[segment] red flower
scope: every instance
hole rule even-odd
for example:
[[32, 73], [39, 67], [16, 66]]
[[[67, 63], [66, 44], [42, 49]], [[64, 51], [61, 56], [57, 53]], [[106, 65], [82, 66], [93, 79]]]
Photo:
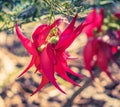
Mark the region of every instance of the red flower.
[[[83, 54], [84, 56], [84, 61], [86, 69], [90, 71], [91, 77], [94, 78], [92, 71], [92, 68], [97, 65], [97, 66], [109, 76], [112, 81], [114, 81], [110, 74], [108, 70], [108, 62], [111, 60], [115, 61], [114, 60], [113, 55], [117, 50], [117, 48], [116, 48], [119, 44], [118, 40], [116, 39], [116, 35], [114, 34], [115, 30], [111, 29], [110, 27], [110, 30], [108, 25], [108, 30], [106, 30], [106, 32], [102, 30], [102, 27], [104, 23], [103, 21], [105, 17], [104, 16], [104, 11], [105, 10], [101, 9], [97, 11], [96, 9], [92, 9], [94, 10], [89, 14], [88, 15], [85, 21], [86, 22], [92, 22], [82, 30], [86, 33], [86, 34], [88, 38], [88, 41], [85, 47], [84, 48]], [[104, 40], [104, 37], [107, 36], [109, 40], [109, 41]], [[117, 32], [118, 34], [119, 36], [119, 31]]]
[[76, 15], [66, 29], [62, 32], [59, 29], [60, 24], [62, 20], [59, 19], [54, 22], [53, 24], [49, 25], [42, 25], [38, 26], [32, 35], [33, 42], [31, 41], [26, 37], [22, 34], [17, 24], [16, 25], [16, 32], [19, 38], [24, 46], [27, 50], [32, 56], [32, 58], [28, 66], [27, 67], [18, 77], [22, 76], [25, 72], [26, 73], [34, 64], [36, 68], [36, 71], [38, 71], [42, 74], [42, 78], [41, 83], [38, 88], [34, 91], [32, 95], [39, 91], [41, 88], [49, 82], [50, 82], [59, 90], [64, 93], [65, 93], [59, 86], [56, 81], [57, 80], [55, 77], [55, 72], [59, 74], [62, 78], [75, 85], [79, 86], [79, 85], [68, 77], [67, 72], [71, 73], [73, 75], [78, 77], [82, 77], [81, 75], [74, 72], [68, 67], [67, 60], [69, 59], [69, 55], [66, 53], [66, 49], [70, 46], [73, 41], [81, 32], [85, 24], [80, 24], [76, 29], [74, 25], [77, 17], [77, 15]]
[[84, 23], [90, 23], [90, 24], [86, 26], [83, 30], [89, 38], [90, 38], [95, 36], [95, 32], [100, 32], [101, 30], [101, 26], [103, 22], [104, 16], [104, 11], [102, 8], [99, 10], [93, 9], [91, 13], [90, 12], [86, 18]]
[[84, 55], [85, 68], [90, 71], [91, 76], [94, 80], [94, 76], [92, 72], [92, 68], [97, 65], [100, 69], [106, 73], [113, 82], [114, 80], [110, 74], [110, 72], [108, 70], [108, 63], [112, 58], [113, 60], [112, 51], [112, 47], [108, 44], [102, 41], [97, 39], [95, 39], [88, 41], [88, 42], [84, 48], [83, 57]]

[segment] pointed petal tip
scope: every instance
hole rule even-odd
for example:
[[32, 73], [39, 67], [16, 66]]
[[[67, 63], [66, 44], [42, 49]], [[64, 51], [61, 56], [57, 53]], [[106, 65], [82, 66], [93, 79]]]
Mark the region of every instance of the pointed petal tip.
[[67, 94], [65, 91], [61, 90], [58, 90], [64, 94]]
[[34, 95], [39, 91], [34, 91], [30, 96], [32, 97]]
[[16, 77], [19, 78], [22, 76], [24, 76], [22, 75], [26, 72], [23, 72]]
[[18, 79], [22, 76], [20, 75], [16, 77], [18, 78], [16, 79]]
[[[38, 89], [34, 91], [30, 96], [32, 96], [36, 94], [39, 90]], [[61, 93], [66, 94], [68, 94], [66, 92], [61, 89], [58, 89]]]
[[110, 79], [113, 83], [117, 82], [115, 80], [111, 75], [109, 71], [105, 71], [106, 74]]

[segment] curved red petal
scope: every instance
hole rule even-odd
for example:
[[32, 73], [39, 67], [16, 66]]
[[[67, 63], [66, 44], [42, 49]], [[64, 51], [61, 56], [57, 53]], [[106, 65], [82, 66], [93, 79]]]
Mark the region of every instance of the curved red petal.
[[84, 22], [85, 23], [91, 23], [83, 29], [83, 33], [84, 31], [86, 33], [88, 37], [93, 37], [94, 35], [93, 28], [94, 30], [94, 23], [96, 19], [95, 20], [96, 14], [96, 9], [93, 9], [92, 12], [89, 13], [86, 18]]
[[32, 39], [35, 41], [38, 39], [39, 35], [40, 34], [49, 26], [45, 24], [46, 25], [43, 24], [41, 25], [39, 25], [34, 31], [32, 35]]
[[73, 71], [68, 67], [67, 69], [66, 67], [67, 72], [68, 72], [73, 75], [80, 78], [84, 78], [84, 76], [77, 73]]
[[98, 32], [101, 30], [101, 26], [103, 22], [104, 16], [104, 10], [101, 8], [99, 11], [99, 13], [96, 9], [92, 9], [94, 10], [89, 14], [88, 15], [85, 20], [84, 23], [91, 23], [87, 25], [83, 30], [83, 32], [85, 32], [88, 38], [89, 37], [94, 37], [95, 35], [96, 34], [94, 33], [96, 29]]
[[83, 25], [84, 24], [80, 24], [71, 34], [67, 40], [66, 43], [63, 44], [62, 50], [64, 50], [68, 48], [70, 46], [77, 36], [79, 36], [79, 35], [82, 31], [83, 27], [84, 29], [85, 24]]
[[67, 69], [65, 66], [59, 63], [56, 67], [56, 72], [64, 79], [73, 84], [77, 86], [81, 86], [69, 78], [66, 71]]
[[40, 88], [43, 88], [49, 81], [47, 77], [43, 74], [42, 73], [42, 78], [41, 82], [39, 86], [31, 95], [32, 96], [40, 90], [42, 89]]
[[93, 41], [88, 41], [88, 42], [85, 46], [83, 51], [83, 55], [85, 67], [90, 73], [91, 76], [94, 80], [94, 78], [93, 74], [91, 70], [92, 70], [92, 63], [91, 65], [93, 58], [94, 54], [93, 45]]
[[72, 73], [70, 74], [74, 74], [74, 75], [79, 77], [80, 75], [79, 74], [77, 75], [76, 73], [72, 72], [72, 69], [71, 71], [67, 64], [66, 57], [63, 56], [62, 53], [56, 53], [57, 59], [56, 71], [62, 78], [75, 85], [80, 86], [80, 85], [76, 83], [68, 77], [67, 72]]
[[52, 44], [48, 44], [47, 46], [47, 50], [48, 56], [53, 64], [56, 64], [57, 62], [55, 55], [54, 48], [53, 49]]
[[41, 68], [43, 71], [43, 72], [51, 83], [59, 90], [63, 93], [65, 94], [65, 92], [60, 88], [56, 82], [56, 80], [54, 76], [54, 66], [52, 62], [51, 64], [51, 61], [48, 56], [49, 53], [47, 53], [47, 49], [45, 47], [41, 53], [40, 57], [41, 61]]
[[77, 17], [77, 14], [76, 14], [72, 21], [69, 25], [60, 36], [60, 38], [57, 44], [56, 49], [58, 49], [62, 47], [63, 47], [64, 44], [66, 44], [66, 42], [70, 36], [74, 29], [74, 25]]
[[102, 8], [100, 8], [99, 13], [95, 13], [97, 14], [96, 17], [97, 20], [94, 21], [96, 21], [95, 26], [97, 27], [97, 31], [100, 32], [101, 31], [102, 23], [103, 25], [104, 15], [104, 9]]
[[[59, 19], [57, 20], [53, 23], [51, 25], [47, 25], [39, 26], [35, 31], [33, 34], [33, 38], [34, 42], [36, 45], [38, 47], [45, 43], [46, 41], [46, 39], [48, 35], [51, 30], [52, 29], [56, 26], [58, 26], [60, 24], [61, 20], [62, 19]], [[36, 33], [37, 35], [35, 39], [35, 37]], [[42, 27], [42, 32], [41, 30]], [[40, 31], [39, 32], [39, 30], [40, 30]]]
[[96, 13], [96, 9], [93, 9], [87, 16], [84, 22], [85, 23], [91, 23], [95, 21]]
[[30, 62], [23, 72], [16, 78], [19, 78], [20, 77], [25, 73], [33, 66], [35, 58], [34, 57], [33, 55], [32, 58]]
[[[83, 29], [88, 23], [87, 24], [81, 23], [80, 25], [71, 32], [70, 31], [69, 35], [66, 36], [67, 35], [63, 35], [65, 36], [67, 37], [62, 39], [66, 39], [61, 42], [61, 46], [59, 46], [60, 50], [63, 51], [69, 47], [75, 39], [78, 35], [79, 37], [79, 35], [82, 31]], [[58, 43], [56, 47], [57, 50], [58, 48], [59, 40]]]
[[103, 50], [99, 49], [97, 56], [97, 63], [101, 70], [103, 70], [113, 82], [114, 80], [111, 75], [109, 71], [108, 70], [108, 61], [107, 57], [104, 52]]
[[91, 62], [93, 58], [93, 54], [94, 56], [93, 51], [93, 45], [91, 41], [89, 41], [85, 46], [83, 51], [83, 55], [85, 66], [88, 70], [91, 70], [91, 65], [92, 67]]
[[22, 34], [19, 28], [17, 22], [15, 27], [16, 31], [16, 32], [20, 40], [29, 53], [35, 55], [37, 54], [34, 44], [26, 37]]

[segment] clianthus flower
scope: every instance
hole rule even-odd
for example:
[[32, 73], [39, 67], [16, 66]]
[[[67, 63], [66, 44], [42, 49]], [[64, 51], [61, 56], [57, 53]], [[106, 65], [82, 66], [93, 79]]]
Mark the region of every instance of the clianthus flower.
[[91, 23], [83, 29], [83, 32], [85, 32], [88, 38], [93, 38], [95, 36], [95, 32], [100, 32], [102, 23], [103, 23], [104, 11], [102, 8], [98, 11], [95, 9], [93, 9], [91, 13], [89, 13], [85, 20], [85, 23]]
[[90, 74], [93, 80], [94, 78], [94, 76], [92, 72], [92, 68], [95, 66], [98, 66], [101, 70], [105, 72], [112, 81], [114, 81], [114, 80], [110, 74], [109, 69], [108, 71], [108, 66], [109, 62], [112, 58], [113, 61], [112, 47], [108, 44], [105, 42], [104, 42], [101, 40], [94, 38], [96, 39], [93, 39], [87, 42], [87, 43], [84, 48], [83, 54], [85, 65], [85, 67], [88, 71], [89, 69]]
[[92, 78], [94, 79], [94, 76], [92, 72], [92, 68], [97, 65], [100, 69], [106, 73], [113, 82], [114, 80], [110, 74], [109, 70], [108, 69], [108, 65], [110, 60], [114, 61], [116, 63], [113, 56], [117, 50], [117, 47], [120, 46], [120, 19], [119, 21], [120, 14], [118, 13], [112, 14], [109, 16], [105, 16], [109, 14], [104, 14], [105, 12], [103, 8], [100, 9], [93, 9], [93, 10], [86, 18], [85, 22], [91, 22], [91, 24], [90, 24], [83, 29], [84, 33], [87, 35], [88, 39], [88, 41], [84, 48], [83, 54], [84, 58], [85, 67], [90, 73]]
[[33, 41], [30, 40], [22, 34], [18, 26], [18, 24], [16, 24], [16, 32], [18, 36], [18, 37], [23, 45], [32, 56], [32, 58], [28, 66], [27, 67], [18, 77], [22, 76], [25, 72], [26, 73], [34, 64], [36, 68], [36, 73], [37, 71], [40, 72], [42, 75], [42, 79], [40, 84], [38, 88], [34, 91], [32, 95], [39, 91], [39, 90], [49, 82], [51, 82], [57, 89], [63, 93], [65, 93], [59, 86], [56, 81], [55, 74], [56, 73], [64, 79], [69, 82], [77, 86], [79, 86], [79, 84], [78, 84], [68, 77], [67, 72], [69, 72], [71, 74], [80, 78], [84, 77], [83, 76], [74, 72], [68, 67], [67, 60], [70, 59], [68, 54], [67, 54], [66, 50], [71, 44], [74, 40], [81, 32], [85, 25], [86, 24], [81, 24], [77, 27], [75, 29], [75, 23], [77, 16], [78, 15], [76, 15], [71, 22], [63, 32], [60, 31], [59, 27], [63, 20], [59, 19], [55, 21], [51, 25], [43, 24], [38, 26], [35, 30], [32, 35], [32, 39]]

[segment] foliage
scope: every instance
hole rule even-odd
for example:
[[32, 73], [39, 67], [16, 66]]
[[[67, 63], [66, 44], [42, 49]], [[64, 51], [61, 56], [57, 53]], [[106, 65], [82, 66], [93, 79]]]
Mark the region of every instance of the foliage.
[[10, 29], [11, 31], [14, 26], [14, 24], [16, 21], [20, 23], [18, 24], [21, 25], [24, 23], [28, 23], [32, 21], [37, 21], [43, 18], [46, 18], [50, 20], [48, 21], [52, 21], [53, 18], [54, 20], [54, 15], [59, 14], [61, 14], [69, 17], [73, 17], [77, 11], [80, 14], [79, 17], [84, 17], [87, 12], [88, 14], [88, 12], [91, 7], [98, 6], [102, 6], [107, 4], [107, 5], [112, 3], [113, 4], [117, 2], [118, 3], [120, 2], [116, 0], [112, 1], [114, 0], [107, 1], [109, 0], [98, 0], [94, 2], [90, 2], [90, 0], [28, 0], [3, 0], [1, 1], [0, 2], [0, 31], [6, 30]]

